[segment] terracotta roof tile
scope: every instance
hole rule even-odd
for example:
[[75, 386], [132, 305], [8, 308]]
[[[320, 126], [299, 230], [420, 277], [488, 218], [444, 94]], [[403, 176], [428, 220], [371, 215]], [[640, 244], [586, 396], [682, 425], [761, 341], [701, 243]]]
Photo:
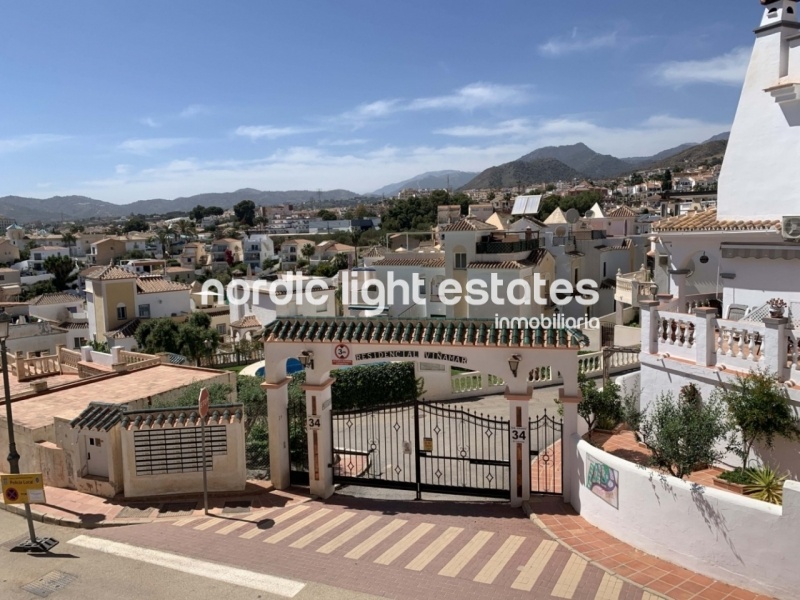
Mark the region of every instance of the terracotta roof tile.
[[104, 265], [102, 266], [97, 266], [86, 269], [80, 273], [84, 278], [94, 280], [101, 280], [130, 279], [138, 277], [132, 272], [113, 265]]
[[440, 232], [476, 231], [492, 231], [498, 229], [493, 225], [488, 224], [473, 218], [467, 218], [445, 226], [440, 229]]
[[84, 301], [78, 296], [64, 292], [58, 292], [54, 293], [48, 293], [37, 296], [29, 301], [28, 304], [37, 306], [62, 304], [77, 303], [81, 303]]
[[386, 255], [389, 251], [388, 249], [380, 246], [372, 246], [367, 250], [361, 253], [361, 257], [364, 258], [381, 257]]
[[65, 321], [58, 324], [58, 328], [66, 330], [79, 330], [88, 328], [88, 321]]
[[262, 326], [258, 318], [254, 315], [246, 315], [246, 316], [238, 320], [231, 323], [231, 328], [259, 328]]
[[136, 318], [128, 322], [118, 329], [106, 332], [106, 338], [113, 339], [120, 339], [133, 337], [141, 322], [138, 318]]
[[137, 278], [137, 289], [138, 293], [143, 294], [167, 292], [184, 291], [189, 291], [191, 287], [185, 284], [169, 280], [159, 275]]
[[723, 231], [780, 231], [781, 225], [780, 220], [717, 220], [717, 209], [710, 209], [705, 211], [661, 220], [653, 224], [652, 228], [654, 232], [670, 232]]
[[424, 267], [443, 268], [445, 265], [445, 258], [430, 258], [418, 257], [411, 255], [401, 257], [393, 257], [385, 258], [374, 263], [372, 266], [386, 266], [390, 267], [399, 266], [407, 266]]
[[613, 210], [604, 216], [611, 218], [634, 217], [638, 214], [630, 208], [623, 205]]

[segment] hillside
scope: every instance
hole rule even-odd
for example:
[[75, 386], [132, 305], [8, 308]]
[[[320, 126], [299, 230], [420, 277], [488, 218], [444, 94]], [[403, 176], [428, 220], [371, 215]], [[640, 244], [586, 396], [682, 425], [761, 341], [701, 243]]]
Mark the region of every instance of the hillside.
[[695, 143], [685, 143], [673, 148], [668, 149], [651, 156], [639, 157], [629, 157], [621, 159], [623, 161], [630, 164], [632, 168], [636, 168], [640, 166], [657, 162], [678, 154], [699, 144]]
[[651, 170], [664, 169], [681, 170], [686, 168], [698, 166], [706, 162], [721, 162], [724, 156], [727, 145], [727, 140], [716, 140], [693, 146], [675, 155], [638, 167], [643, 170]]
[[[50, 222], [81, 220], [94, 217], [107, 218], [123, 217], [132, 214], [163, 214], [174, 211], [187, 212], [197, 205], [216, 206], [229, 209], [242, 200], [252, 200], [258, 205], [274, 205], [286, 203], [299, 203], [318, 198], [318, 192], [307, 190], [272, 192], [251, 189], [241, 189], [234, 192], [203, 194], [171, 200], [161, 199], [142, 200], [127, 204], [115, 204], [83, 196], [57, 196], [44, 199], [15, 196], [0, 197], [0, 214], [22, 223], [37, 221]], [[340, 200], [358, 197], [356, 193], [346, 190], [332, 190], [321, 192], [322, 200]]]
[[601, 155], [582, 143], [572, 145], [543, 147], [523, 156], [519, 160], [525, 162], [529, 162], [541, 159], [555, 159], [590, 178], [595, 179], [601, 179], [613, 177], [630, 171], [632, 166], [624, 161], [610, 155]]
[[447, 189], [448, 185], [452, 189], [458, 189], [476, 176], [479, 173], [450, 170], [443, 170], [445, 171], [427, 172], [422, 174], [400, 182], [387, 185], [373, 192], [373, 195], [380, 196], [394, 196], [402, 190], [407, 188], [418, 189]]
[[526, 161], [518, 160], [489, 168], [464, 185], [462, 189], [474, 189], [497, 188], [534, 185], [558, 181], [571, 181], [575, 179], [585, 179], [584, 175], [560, 161], [552, 158], [544, 158]]

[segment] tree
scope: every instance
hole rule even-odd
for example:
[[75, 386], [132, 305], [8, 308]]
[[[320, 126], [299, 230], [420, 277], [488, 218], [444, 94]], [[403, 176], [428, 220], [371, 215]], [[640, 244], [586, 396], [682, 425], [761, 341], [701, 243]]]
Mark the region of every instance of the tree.
[[145, 219], [143, 215], [131, 215], [128, 219], [123, 228], [124, 232], [130, 232], [135, 231], [144, 232], [149, 229], [149, 225]]
[[193, 220], [197, 222], [201, 221], [206, 215], [206, 209], [201, 205], [196, 205], [189, 213], [189, 217]]
[[40, 295], [50, 293], [54, 293], [58, 291], [55, 286], [52, 280], [48, 280], [44, 281], [39, 281], [31, 285], [30, 287], [24, 285], [20, 297], [20, 301], [24, 302]]
[[651, 463], [655, 466], [665, 469], [673, 476], [682, 478], [692, 472], [701, 465], [709, 465], [721, 459], [724, 454], [718, 448], [720, 442], [724, 440], [729, 430], [723, 403], [714, 398], [706, 402], [695, 402], [681, 395], [677, 401], [669, 394], [663, 394], [650, 407], [642, 419], [640, 430], [642, 440], [652, 453]]
[[281, 262], [277, 259], [270, 258], [263, 261], [261, 266], [263, 271], [268, 271], [272, 269]]
[[751, 371], [748, 375], [737, 375], [736, 380], [730, 388], [717, 390], [716, 396], [725, 404], [734, 430], [729, 448], [741, 458], [743, 468], [747, 467], [753, 445], [759, 443], [771, 449], [776, 438], [800, 439], [800, 424], [790, 405], [786, 390], [778, 381], [776, 375], [766, 370]]
[[44, 269], [54, 277], [53, 283], [57, 290], [60, 291], [67, 289], [69, 283], [76, 279], [76, 275], [72, 274], [75, 266], [73, 260], [67, 256], [50, 256], [45, 259], [43, 265]]
[[315, 247], [314, 245], [309, 243], [304, 245], [301, 250], [301, 254], [307, 259], [308, 259], [313, 255], [315, 251]]
[[605, 383], [602, 390], [598, 388], [595, 381], [587, 378], [581, 374], [579, 378], [579, 385], [582, 395], [582, 399], [577, 408], [577, 412], [587, 423], [590, 440], [595, 428], [601, 423], [610, 429], [617, 425], [622, 420], [623, 412], [619, 385], [610, 380]]
[[66, 244], [68, 251], [68, 255], [72, 256], [71, 248], [74, 243], [78, 240], [72, 231], [62, 233], [62, 241]]
[[[205, 327], [201, 327], [191, 322], [187, 322], [178, 327], [177, 343], [181, 354], [194, 361], [199, 366], [202, 357], [209, 356], [215, 353], [219, 345], [220, 337], [217, 331]], [[202, 314], [207, 317], [203, 312]]]
[[161, 247], [164, 258], [168, 258], [170, 253], [171, 246], [170, 243], [172, 237], [172, 233], [168, 228], [161, 227], [156, 230], [154, 235], [154, 239], [158, 240]]
[[225, 261], [228, 265], [230, 267], [232, 267], [234, 263], [235, 259], [233, 253], [230, 249], [225, 249], [224, 253]]
[[256, 207], [254, 202], [250, 200], [244, 200], [233, 206], [234, 213], [238, 221], [247, 225], [253, 226], [255, 222], [256, 211]]
[[317, 217], [325, 221], [332, 221], [338, 219], [337, 215], [333, 212], [327, 209], [322, 209], [317, 212]]
[[154, 354], [161, 352], [166, 352], [179, 354], [181, 349], [178, 337], [180, 328], [177, 323], [168, 318], [146, 319], [140, 324], [135, 333], [137, 344], [140, 350], [147, 353]]
[[662, 191], [669, 191], [673, 189], [672, 174], [670, 170], [666, 169], [663, 174], [661, 179], [662, 187]]

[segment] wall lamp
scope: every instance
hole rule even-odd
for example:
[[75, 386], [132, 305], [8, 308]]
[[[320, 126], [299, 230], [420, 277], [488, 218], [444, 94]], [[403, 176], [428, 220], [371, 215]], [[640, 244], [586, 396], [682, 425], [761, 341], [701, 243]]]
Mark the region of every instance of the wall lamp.
[[304, 350], [298, 358], [299, 361], [304, 368], [314, 369], [314, 355], [313, 351]]
[[709, 262], [709, 258], [704, 251], [702, 255], [699, 259], [699, 262], [703, 264], [707, 264]]
[[513, 376], [516, 378], [518, 373], [519, 365], [521, 361], [521, 355], [515, 354], [509, 359], [508, 364]]

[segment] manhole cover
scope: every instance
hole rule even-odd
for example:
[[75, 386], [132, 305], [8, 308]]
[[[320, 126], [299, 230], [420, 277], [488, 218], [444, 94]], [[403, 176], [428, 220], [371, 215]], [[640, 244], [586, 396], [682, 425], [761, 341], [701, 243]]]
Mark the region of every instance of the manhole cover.
[[158, 516], [161, 517], [188, 516], [192, 515], [197, 506], [197, 502], [176, 502], [174, 503], [165, 503], [160, 507]]
[[117, 516], [120, 518], [145, 518], [150, 517], [153, 512], [157, 507], [153, 505], [139, 504], [140, 505], [133, 504], [124, 507]]
[[247, 500], [242, 501], [226, 501], [222, 513], [225, 514], [246, 513], [250, 512], [251, 508], [251, 501]]
[[59, 571], [51, 571], [37, 580], [22, 586], [23, 589], [40, 597], [47, 597], [52, 593], [61, 590], [73, 581], [77, 579], [77, 576]]

